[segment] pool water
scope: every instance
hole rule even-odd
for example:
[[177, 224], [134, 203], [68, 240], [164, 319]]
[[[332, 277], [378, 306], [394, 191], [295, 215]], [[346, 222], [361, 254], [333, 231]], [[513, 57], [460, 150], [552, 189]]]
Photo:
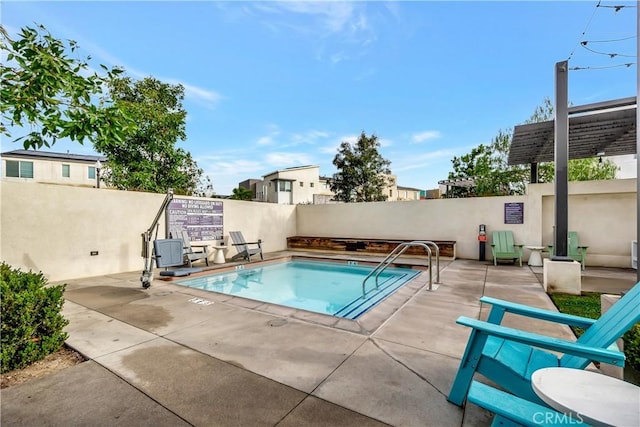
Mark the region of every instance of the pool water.
[[375, 289], [375, 274], [369, 278], [366, 285], [366, 299], [362, 299], [362, 282], [374, 267], [325, 262], [295, 260], [248, 268], [227, 272], [176, 281], [180, 285], [301, 309], [351, 319], [355, 319], [419, 274], [418, 269], [388, 267], [378, 276], [378, 289]]

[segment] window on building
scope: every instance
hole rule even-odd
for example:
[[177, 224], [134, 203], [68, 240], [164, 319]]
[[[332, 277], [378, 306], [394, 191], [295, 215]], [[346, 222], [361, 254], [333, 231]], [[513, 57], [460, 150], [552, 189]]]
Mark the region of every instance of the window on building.
[[20, 161], [6, 160], [6, 177], [32, 178], [33, 178], [33, 162], [25, 161]]
[[301, 180], [299, 184], [300, 184], [300, 187], [303, 187], [304, 185], [304, 184]]
[[393, 190], [390, 189], [389, 192], [389, 197], [393, 197]]
[[88, 179], [96, 179], [96, 168], [93, 166], [89, 166], [88, 169]]
[[279, 181], [279, 191], [284, 192], [291, 192], [292, 190], [291, 181]]
[[63, 164], [62, 167], [62, 177], [69, 178], [70, 176], [70, 165], [66, 164]]
[[310, 182], [310, 187], [313, 188], [314, 187], [314, 183], [312, 182]]

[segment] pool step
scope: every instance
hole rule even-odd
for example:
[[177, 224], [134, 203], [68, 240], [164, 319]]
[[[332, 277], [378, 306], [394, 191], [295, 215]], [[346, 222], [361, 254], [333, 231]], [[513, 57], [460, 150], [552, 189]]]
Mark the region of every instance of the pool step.
[[379, 281], [377, 289], [373, 288], [366, 293], [366, 299], [359, 297], [343, 307], [333, 315], [336, 316], [354, 320], [369, 309], [377, 304], [388, 296], [412, 278], [416, 276], [419, 272], [411, 271], [401, 276], [389, 277], [382, 281]]

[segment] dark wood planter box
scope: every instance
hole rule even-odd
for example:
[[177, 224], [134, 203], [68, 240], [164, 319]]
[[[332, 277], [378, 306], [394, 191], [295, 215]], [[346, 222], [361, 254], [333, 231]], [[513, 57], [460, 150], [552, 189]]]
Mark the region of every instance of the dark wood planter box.
[[[321, 237], [297, 236], [287, 237], [287, 247], [290, 249], [300, 249], [319, 250], [342, 251], [356, 252], [378, 254], [387, 254], [392, 252], [399, 244], [410, 240], [369, 239], [365, 238], [343, 238]], [[440, 256], [455, 259], [456, 254], [455, 249], [456, 241], [431, 240], [438, 245]], [[425, 250], [421, 247], [410, 247], [403, 253], [406, 255], [421, 256], [425, 255]], [[428, 239], [414, 239], [417, 240], [430, 240]]]

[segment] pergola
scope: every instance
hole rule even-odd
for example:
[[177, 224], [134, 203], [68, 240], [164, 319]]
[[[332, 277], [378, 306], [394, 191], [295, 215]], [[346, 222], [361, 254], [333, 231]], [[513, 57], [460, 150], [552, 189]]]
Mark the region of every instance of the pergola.
[[[566, 238], [562, 241], [559, 232], [566, 236], [567, 201], [568, 197], [566, 183], [567, 160], [603, 156], [638, 154], [640, 143], [637, 134], [638, 113], [637, 108], [637, 96], [621, 99], [585, 105], [566, 108], [561, 112], [556, 112], [557, 125], [556, 120], [515, 126], [508, 159], [509, 165], [531, 164], [531, 183], [537, 182], [537, 165], [541, 162], [556, 161], [556, 228], [555, 245], [559, 248], [563, 243], [566, 256]], [[560, 100], [556, 107], [566, 101], [566, 81], [557, 80], [557, 96]], [[566, 63], [557, 63], [557, 69], [566, 74]], [[639, 192], [636, 215], [640, 215], [640, 190]], [[640, 241], [640, 219], [638, 225], [638, 236]], [[562, 175], [558, 175], [558, 168], [563, 168]], [[637, 277], [640, 281], [640, 269]], [[640, 175], [638, 185], [640, 189]]]
[[[573, 107], [568, 108], [569, 124], [568, 159], [574, 159], [631, 154], [635, 154], [637, 150], [636, 146], [637, 134], [636, 128], [637, 102], [635, 97], [621, 99]], [[554, 120], [537, 123], [533, 123], [515, 126], [508, 159], [509, 165], [531, 164], [532, 176], [531, 182], [537, 182], [537, 163], [554, 161]]]

